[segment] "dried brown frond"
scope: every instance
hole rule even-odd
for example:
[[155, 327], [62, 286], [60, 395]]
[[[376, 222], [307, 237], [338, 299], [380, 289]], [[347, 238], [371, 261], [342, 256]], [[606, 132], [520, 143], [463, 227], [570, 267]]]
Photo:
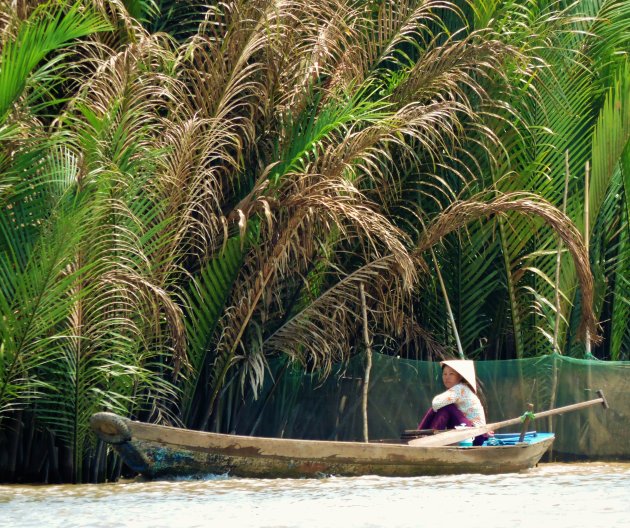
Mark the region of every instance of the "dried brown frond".
[[[508, 57], [517, 57], [518, 51], [493, 37], [485, 31], [478, 31], [462, 37], [460, 33], [449, 36], [444, 43], [444, 35], [437, 35], [414, 65], [405, 79], [396, 89], [393, 95], [395, 99], [403, 101], [414, 100], [418, 101], [457, 100], [471, 110], [481, 101], [488, 100], [488, 95], [484, 86], [484, 81], [498, 79], [504, 76], [502, 69], [503, 62]], [[476, 98], [474, 102], [469, 100], [472, 96]]]
[[438, 28], [441, 24], [439, 11], [447, 10], [462, 18], [463, 14], [456, 4], [443, 0], [428, 0], [424, 1], [410, 0], [405, 0], [394, 2], [384, 2], [380, 4], [376, 22], [372, 31], [368, 42], [366, 60], [369, 65], [366, 69], [373, 69], [377, 65], [385, 61], [398, 61], [397, 51], [402, 44], [409, 43], [413, 46], [427, 47], [426, 36], [433, 33], [432, 26]]
[[267, 94], [263, 80], [267, 66], [263, 60], [277, 30], [274, 26], [275, 13], [273, 9], [274, 3], [265, 1], [223, 3], [208, 11], [207, 20], [198, 34], [182, 51], [178, 67], [179, 75], [183, 82], [191, 87], [192, 103], [201, 118], [229, 119], [239, 126], [242, 138], [252, 140], [254, 132], [252, 123], [255, 116], [264, 110]]
[[[257, 313], [262, 320], [260, 313], [271, 301], [274, 289], [288, 277], [306, 273], [321, 244], [332, 236], [338, 243], [352, 241], [356, 246], [355, 251], [368, 260], [376, 260], [383, 255], [387, 255], [383, 265], [396, 272], [394, 276], [398, 286], [395, 290], [395, 295], [408, 292], [415, 281], [416, 265], [410, 258], [403, 241], [405, 236], [371, 205], [362, 196], [348, 181], [340, 178], [326, 178], [316, 174], [294, 174], [285, 176], [280, 188], [275, 189], [276, 201], [269, 207], [273, 220], [261, 234], [262, 240], [247, 256], [230, 303], [232, 308], [227, 311], [221, 323], [221, 337], [218, 345], [219, 357], [215, 370], [218, 379], [239, 356], [238, 351], [248, 327]], [[353, 313], [341, 304], [327, 316], [337, 327], [342, 328], [342, 319], [350, 321]], [[328, 368], [341, 348], [330, 354], [329, 347], [316, 354], [324, 369]], [[366, 276], [374, 276], [378, 263], [373, 265], [373, 272], [366, 271]], [[383, 284], [382, 291], [391, 291], [386, 280]]]
[[[146, 37], [146, 32], [143, 28], [140, 22], [130, 15], [123, 1], [121, 0], [90, 0], [90, 5], [107, 20], [110, 21], [114, 28], [119, 28], [119, 32], [109, 32], [101, 34], [97, 37], [102, 43], [114, 49], [124, 46], [130, 41], [136, 42]], [[120, 32], [123, 28], [125, 33]]]
[[[370, 198], [376, 202], [385, 205], [401, 195], [400, 180], [396, 175], [406, 166], [411, 171], [424, 164], [425, 172], [432, 167], [448, 167], [452, 174], [459, 174], [456, 168], [449, 166], [444, 153], [454, 151], [457, 147], [461, 130], [460, 115], [466, 114], [466, 109], [456, 102], [448, 101], [429, 104], [410, 104], [398, 110], [394, 114], [364, 128], [350, 128], [344, 137], [327, 149], [316, 169], [332, 176], [342, 175], [357, 185], [370, 190]], [[450, 187], [434, 175], [426, 178], [425, 185], [431, 185], [430, 181], [434, 181], [434, 185], [447, 192]]]
[[29, 15], [41, 1], [35, 0], [0, 0], [0, 50], [2, 50], [5, 42], [15, 39], [20, 22], [27, 19]]
[[145, 117], [134, 126], [144, 126], [148, 119], [157, 123], [159, 113], [178, 106], [178, 102], [184, 93], [180, 84], [165, 73], [174, 57], [171, 49], [165, 45], [165, 40], [158, 35], [146, 37], [116, 53], [109, 53], [89, 79], [85, 81], [80, 92], [68, 108], [68, 113], [75, 110], [78, 106], [86, 105], [100, 117], [110, 111], [115, 104], [125, 103], [124, 110], [129, 110], [135, 115]]
[[303, 109], [310, 96], [310, 90], [317, 84], [319, 79], [331, 79], [328, 83], [328, 90], [333, 89], [333, 85], [346, 84], [339, 81], [339, 67], [343, 68], [347, 78], [348, 70], [352, 70], [352, 66], [348, 67], [347, 60], [349, 50], [355, 49], [361, 38], [360, 28], [358, 22], [361, 18], [356, 8], [335, 0], [323, 0], [314, 10], [312, 2], [305, 0], [283, 3], [286, 8], [285, 12], [278, 18], [279, 26], [282, 30], [282, 38], [278, 40], [272, 48], [273, 57], [277, 68], [277, 109], [284, 114], [298, 115]]
[[[240, 170], [251, 149], [256, 147], [256, 126], [261, 116], [267, 111], [268, 97], [266, 82], [269, 66], [265, 59], [278, 30], [274, 26], [277, 15], [272, 1], [221, 3], [208, 11], [207, 19], [198, 35], [182, 49], [175, 67], [178, 80], [189, 90], [184, 99], [189, 123], [177, 125], [173, 138], [176, 152], [168, 163], [171, 170], [167, 177], [174, 184], [169, 187], [174, 191], [173, 211], [179, 208], [185, 212], [177, 229], [179, 238], [184, 242], [180, 249], [185, 253], [202, 256], [210, 254], [224, 243], [230, 231], [229, 221], [239, 217], [240, 205], [233, 211], [220, 209], [240, 194]], [[279, 1], [279, 10], [285, 4]], [[186, 130], [194, 127], [194, 133]]]
[[598, 335], [598, 324], [592, 309], [594, 297], [593, 279], [587, 252], [581, 235], [569, 217], [554, 206], [539, 196], [524, 192], [514, 192], [499, 195], [489, 200], [482, 196], [454, 203], [440, 215], [426, 230], [418, 244], [417, 251], [421, 253], [429, 249], [450, 233], [459, 229], [476, 220], [494, 215], [504, 215], [510, 212], [516, 212], [527, 216], [540, 218], [556, 232], [572, 256], [581, 289], [582, 298], [581, 309], [581, 321], [577, 335], [582, 339], [589, 337], [594, 344], [600, 342], [602, 337]]
[[[321, 370], [322, 376], [326, 376], [334, 363], [348, 358], [354, 347], [354, 333], [361, 318], [360, 284], [364, 285], [371, 318], [379, 328], [391, 337], [416, 338], [421, 335], [416, 329], [410, 328], [411, 319], [408, 314], [412, 309], [412, 295], [396, 260], [389, 255], [369, 262], [350, 273], [330, 271], [329, 281], [334, 281], [328, 289], [293, 316], [265, 340], [265, 350], [285, 353], [295, 360]], [[422, 266], [419, 260], [416, 265]]]
[[134, 306], [139, 314], [152, 317], [151, 326], [155, 327], [163, 319], [166, 332], [170, 335], [171, 341], [173, 378], [177, 377], [180, 370], [187, 365], [185, 328], [181, 309], [174, 301], [171, 295], [160, 286], [154, 283], [127, 267], [117, 265], [115, 269], [103, 275], [101, 279], [103, 285], [110, 285], [117, 290], [119, 296], [123, 294], [129, 297], [129, 305]]
[[160, 144], [167, 154], [161, 159], [161, 168], [156, 181], [156, 186], [166, 205], [163, 216], [175, 219], [176, 223], [172, 227], [173, 233], [168, 250], [175, 257], [182, 254], [195, 255], [202, 258], [220, 248], [223, 237], [222, 208], [224, 201], [223, 183], [226, 179], [224, 173], [239, 164], [230, 156], [231, 148], [238, 139], [225, 126], [225, 121], [207, 120], [194, 117], [182, 122], [170, 124], [165, 121], [162, 135], [159, 139]]

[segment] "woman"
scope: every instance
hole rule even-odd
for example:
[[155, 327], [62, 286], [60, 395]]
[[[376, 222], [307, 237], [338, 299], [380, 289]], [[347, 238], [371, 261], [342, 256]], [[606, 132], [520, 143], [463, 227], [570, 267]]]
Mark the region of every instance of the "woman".
[[[431, 408], [427, 412], [419, 424], [417, 429], [434, 429], [438, 430], [451, 429], [461, 425], [465, 425], [471, 427], [482, 426], [486, 424], [485, 412], [482, 404], [477, 395], [477, 387], [474, 362], [469, 360], [447, 360], [440, 363], [442, 370], [442, 378], [446, 391], [434, 397]], [[486, 434], [475, 437], [472, 445], [481, 445], [489, 436]]]

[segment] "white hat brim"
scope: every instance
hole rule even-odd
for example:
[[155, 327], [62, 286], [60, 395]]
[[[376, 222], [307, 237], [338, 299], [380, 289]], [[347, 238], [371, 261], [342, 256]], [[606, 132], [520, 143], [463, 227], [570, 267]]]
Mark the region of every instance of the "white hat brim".
[[458, 373], [471, 387], [474, 392], [477, 392], [476, 376], [474, 364], [473, 360], [447, 360], [440, 362], [440, 366], [448, 366]]

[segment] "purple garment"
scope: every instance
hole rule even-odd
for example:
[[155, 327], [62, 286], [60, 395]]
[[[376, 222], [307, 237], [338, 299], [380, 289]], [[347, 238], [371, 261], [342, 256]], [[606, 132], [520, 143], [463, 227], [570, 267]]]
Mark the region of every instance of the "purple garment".
[[[473, 423], [469, 420], [455, 404], [450, 404], [435, 411], [430, 407], [418, 425], [418, 430], [423, 429], [428, 429], [443, 430], [450, 429], [463, 424], [470, 427], [475, 427]], [[487, 433], [474, 438], [473, 445], [481, 445], [489, 436]]]

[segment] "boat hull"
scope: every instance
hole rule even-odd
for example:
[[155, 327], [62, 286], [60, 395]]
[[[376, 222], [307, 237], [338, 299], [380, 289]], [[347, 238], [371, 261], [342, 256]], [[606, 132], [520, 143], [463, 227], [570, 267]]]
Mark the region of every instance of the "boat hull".
[[541, 433], [527, 442], [508, 445], [473, 447], [415, 447], [399, 443], [368, 443], [262, 438], [193, 431], [132, 421], [110, 413], [97, 413], [91, 420], [92, 429], [102, 440], [111, 443], [128, 467], [149, 478], [214, 474], [227, 474], [231, 476], [267, 478], [299, 478], [331, 475], [344, 476], [374, 475], [399, 477], [472, 473], [492, 474], [516, 472], [535, 466], [554, 440], [553, 434]]

